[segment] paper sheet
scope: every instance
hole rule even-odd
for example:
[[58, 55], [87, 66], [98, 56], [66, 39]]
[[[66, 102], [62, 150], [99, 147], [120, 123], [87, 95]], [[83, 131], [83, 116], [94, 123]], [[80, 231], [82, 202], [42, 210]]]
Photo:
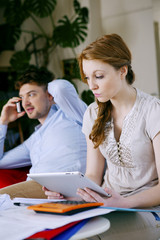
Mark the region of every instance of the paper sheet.
[[63, 199], [43, 199], [27, 198], [15, 198], [11, 201], [15, 204], [15, 203], [18, 204], [19, 202], [19, 205], [29, 205], [27, 206], [32, 205], [43, 203], [52, 202], [66, 201]]
[[149, 208], [142, 208], [144, 209], [139, 208], [135, 209], [136, 208], [123, 208], [109, 207], [104, 207], [102, 206], [103, 209], [110, 209], [118, 211], [122, 211], [137, 212], [155, 212], [160, 213], [160, 206]]
[[[15, 200], [21, 202], [29, 204], [36, 203], [34, 204], [40, 203], [43, 199], [25, 199], [19, 198], [12, 201], [7, 194], [2, 194], [4, 195], [0, 195], [0, 239], [7, 240], [21, 240], [39, 231], [41, 231], [47, 228], [51, 228], [52, 229], [60, 227], [72, 222], [79, 220], [85, 219], [96, 216], [107, 214], [113, 211], [118, 210], [137, 211], [137, 209], [126, 209], [110, 208], [100, 207], [95, 209], [91, 209], [86, 211], [69, 216], [36, 213], [32, 210], [28, 210], [26, 206], [15, 206], [13, 203]], [[154, 209], [156, 213], [159, 212], [159, 207]], [[150, 211], [154, 211], [151, 208]], [[49, 200], [44, 200], [47, 201]]]
[[[23, 206], [14, 206], [11, 200], [6, 197], [7, 205], [6, 203], [5, 206], [5, 211], [4, 209], [2, 210], [0, 205], [1, 212], [0, 210], [0, 239], [7, 240], [21, 240], [39, 231], [41, 231], [47, 228], [51, 228], [52, 229], [63, 226], [71, 222], [88, 218], [101, 215], [106, 214], [113, 211], [113, 210], [104, 209], [100, 208], [92, 209], [75, 214], [71, 216], [65, 216], [50, 214], [45, 214], [37, 213], [32, 210], [28, 210], [27, 207]], [[4, 205], [4, 201], [3, 202], [3, 207]], [[8, 207], [7, 206], [9, 203]], [[3, 199], [4, 200], [4, 196]]]
[[1, 211], [14, 207], [12, 200], [11, 200], [9, 195], [7, 194], [0, 194], [0, 211]]

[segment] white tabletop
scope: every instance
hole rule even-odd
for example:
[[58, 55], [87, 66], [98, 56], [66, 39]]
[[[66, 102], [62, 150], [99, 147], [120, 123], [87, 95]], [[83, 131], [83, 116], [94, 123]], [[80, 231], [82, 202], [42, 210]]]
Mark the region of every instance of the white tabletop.
[[70, 238], [70, 240], [76, 240], [83, 239], [88, 237], [92, 237], [96, 235], [100, 234], [106, 231], [110, 228], [110, 224], [109, 220], [103, 217], [93, 217], [95, 218], [91, 218], [77, 233]]

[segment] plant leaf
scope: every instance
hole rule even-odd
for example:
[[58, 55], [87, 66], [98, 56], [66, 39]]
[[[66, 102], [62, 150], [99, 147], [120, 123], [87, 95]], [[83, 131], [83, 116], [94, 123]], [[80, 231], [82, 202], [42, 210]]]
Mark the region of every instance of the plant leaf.
[[21, 32], [20, 28], [13, 26], [11, 26], [7, 24], [2, 24], [4, 25], [0, 25], [0, 32], [4, 34], [1, 35], [0, 42], [0, 51], [7, 50], [14, 50], [15, 43], [16, 43], [20, 36]]
[[79, 12], [81, 8], [80, 7], [80, 3], [76, 0], [74, 0], [73, 4], [75, 12], [75, 13], [79, 14]]
[[78, 18], [81, 18], [84, 23], [88, 23], [89, 19], [89, 12], [87, 7], [85, 7], [81, 8], [80, 3], [79, 4], [78, 0], [74, 0], [73, 6], [74, 6], [75, 13], [80, 17]]
[[87, 27], [86, 25], [83, 21], [82, 23], [82, 19], [78, 17], [72, 22], [69, 20], [67, 16], [64, 16], [63, 19], [59, 20], [59, 24], [55, 29], [53, 33], [53, 40], [57, 43], [55, 44], [59, 45], [64, 48], [67, 47], [75, 48], [76, 47], [82, 42], [84, 41], [86, 36], [87, 36], [87, 31], [86, 33]]
[[84, 90], [81, 95], [81, 99], [88, 105], [89, 105], [93, 102], [95, 101], [94, 96], [91, 90]]
[[0, 3], [0, 8], [6, 7], [8, 0], [1, 0]]
[[16, 70], [18, 72], [24, 71], [29, 65], [30, 57], [31, 59], [31, 55], [28, 51], [24, 50], [26, 51], [19, 51], [15, 53], [12, 57], [10, 61], [10, 63], [14, 70]]
[[81, 9], [79, 13], [79, 16], [82, 20], [84, 23], [88, 23], [89, 21], [89, 13], [88, 8], [85, 7], [81, 8]]
[[12, 26], [16, 26], [16, 27], [21, 25], [24, 20], [29, 17], [29, 14], [27, 10], [25, 9], [24, 8], [22, 2], [21, 4], [21, 0], [8, 0], [7, 3], [7, 5], [4, 12], [4, 17], [7, 23], [11, 25]]
[[30, 12], [34, 13], [37, 16], [41, 18], [49, 16], [54, 10], [57, 3], [57, 0], [34, 0], [28, 1], [30, 0], [25, 0], [25, 3], [30, 10]]

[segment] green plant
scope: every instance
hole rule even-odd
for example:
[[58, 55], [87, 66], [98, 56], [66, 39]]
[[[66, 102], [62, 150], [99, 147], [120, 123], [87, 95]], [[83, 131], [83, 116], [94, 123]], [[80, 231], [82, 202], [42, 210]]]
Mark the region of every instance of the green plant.
[[[89, 16], [88, 8], [80, 6], [79, 0], [73, 0], [73, 15], [70, 17], [64, 16], [56, 22], [54, 22], [54, 12], [56, 8], [57, 4], [57, 0], [0, 0], [0, 7], [3, 11], [4, 23], [0, 25], [1, 38], [0, 39], [0, 52], [4, 50], [15, 50], [15, 45], [20, 38], [23, 32], [30, 36], [29, 40], [27, 41], [24, 49], [15, 52], [10, 61], [13, 72], [17, 74], [17, 76], [27, 68], [45, 68], [47, 69], [49, 61], [50, 54], [53, 53], [57, 46], [64, 48], [72, 48], [74, 58], [63, 61], [64, 69], [64, 75], [63, 77], [72, 82], [77, 90], [76, 84], [71, 80], [74, 78], [80, 78], [78, 65], [77, 63], [75, 49], [78, 46], [84, 41], [87, 36]], [[27, 29], [24, 29], [22, 24], [28, 19], [32, 20], [38, 27], [39, 31], [35, 32], [28, 27]], [[90, 90], [82, 92], [82, 99], [88, 104], [94, 101], [94, 97]], [[43, 28], [40, 22], [43, 18], [47, 19], [50, 24], [52, 31], [49, 35], [46, 30]], [[33, 54], [35, 60], [35, 64], [31, 66], [30, 61]], [[41, 44], [37, 43], [41, 42]]]
[[81, 95], [81, 99], [88, 105], [89, 105], [93, 102], [95, 101], [94, 95], [93, 94], [91, 90], [84, 90]]
[[[57, 4], [57, 0], [2, 0], [0, 7], [3, 7], [3, 14], [5, 21], [4, 25], [0, 25], [0, 30], [2, 29], [4, 34], [1, 35], [0, 46], [0, 51], [4, 50], [3, 44], [5, 39], [5, 41], [8, 45], [10, 49], [13, 49], [13, 45], [18, 41], [22, 33], [26, 33], [30, 35], [30, 40], [26, 43], [25, 48], [20, 51], [15, 52], [10, 62], [13, 69], [17, 72], [21, 72], [30, 66], [30, 61], [32, 54], [35, 59], [35, 63], [36, 67], [47, 67], [49, 62], [49, 58], [50, 54], [54, 51], [57, 46], [64, 48], [68, 47], [72, 49], [75, 55], [75, 48], [81, 44], [85, 39], [87, 35], [88, 15], [88, 9], [85, 7], [81, 7], [78, 0], [73, 0], [73, 6], [74, 12], [73, 16], [69, 17], [65, 15], [55, 23], [53, 18], [53, 14]], [[29, 18], [36, 24], [39, 30], [38, 32], [32, 31], [29, 29], [23, 29], [22, 24], [25, 20]], [[47, 17], [52, 27], [52, 35], [48, 34], [44, 28], [40, 24], [39, 20]], [[11, 36], [12, 42], [11, 44], [9, 40]], [[41, 46], [37, 43], [41, 40]]]

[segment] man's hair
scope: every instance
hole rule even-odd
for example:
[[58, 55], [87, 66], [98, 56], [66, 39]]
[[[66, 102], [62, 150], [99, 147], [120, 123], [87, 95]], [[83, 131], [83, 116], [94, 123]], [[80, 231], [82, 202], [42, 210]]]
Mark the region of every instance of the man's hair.
[[24, 72], [18, 79], [15, 83], [15, 88], [16, 90], [20, 90], [21, 87], [25, 84], [35, 84], [39, 86], [44, 86], [44, 87], [47, 91], [48, 83], [53, 80], [54, 76], [52, 73], [47, 70], [43, 68], [38, 69], [36, 68], [32, 68], [34, 69], [29, 69]]

